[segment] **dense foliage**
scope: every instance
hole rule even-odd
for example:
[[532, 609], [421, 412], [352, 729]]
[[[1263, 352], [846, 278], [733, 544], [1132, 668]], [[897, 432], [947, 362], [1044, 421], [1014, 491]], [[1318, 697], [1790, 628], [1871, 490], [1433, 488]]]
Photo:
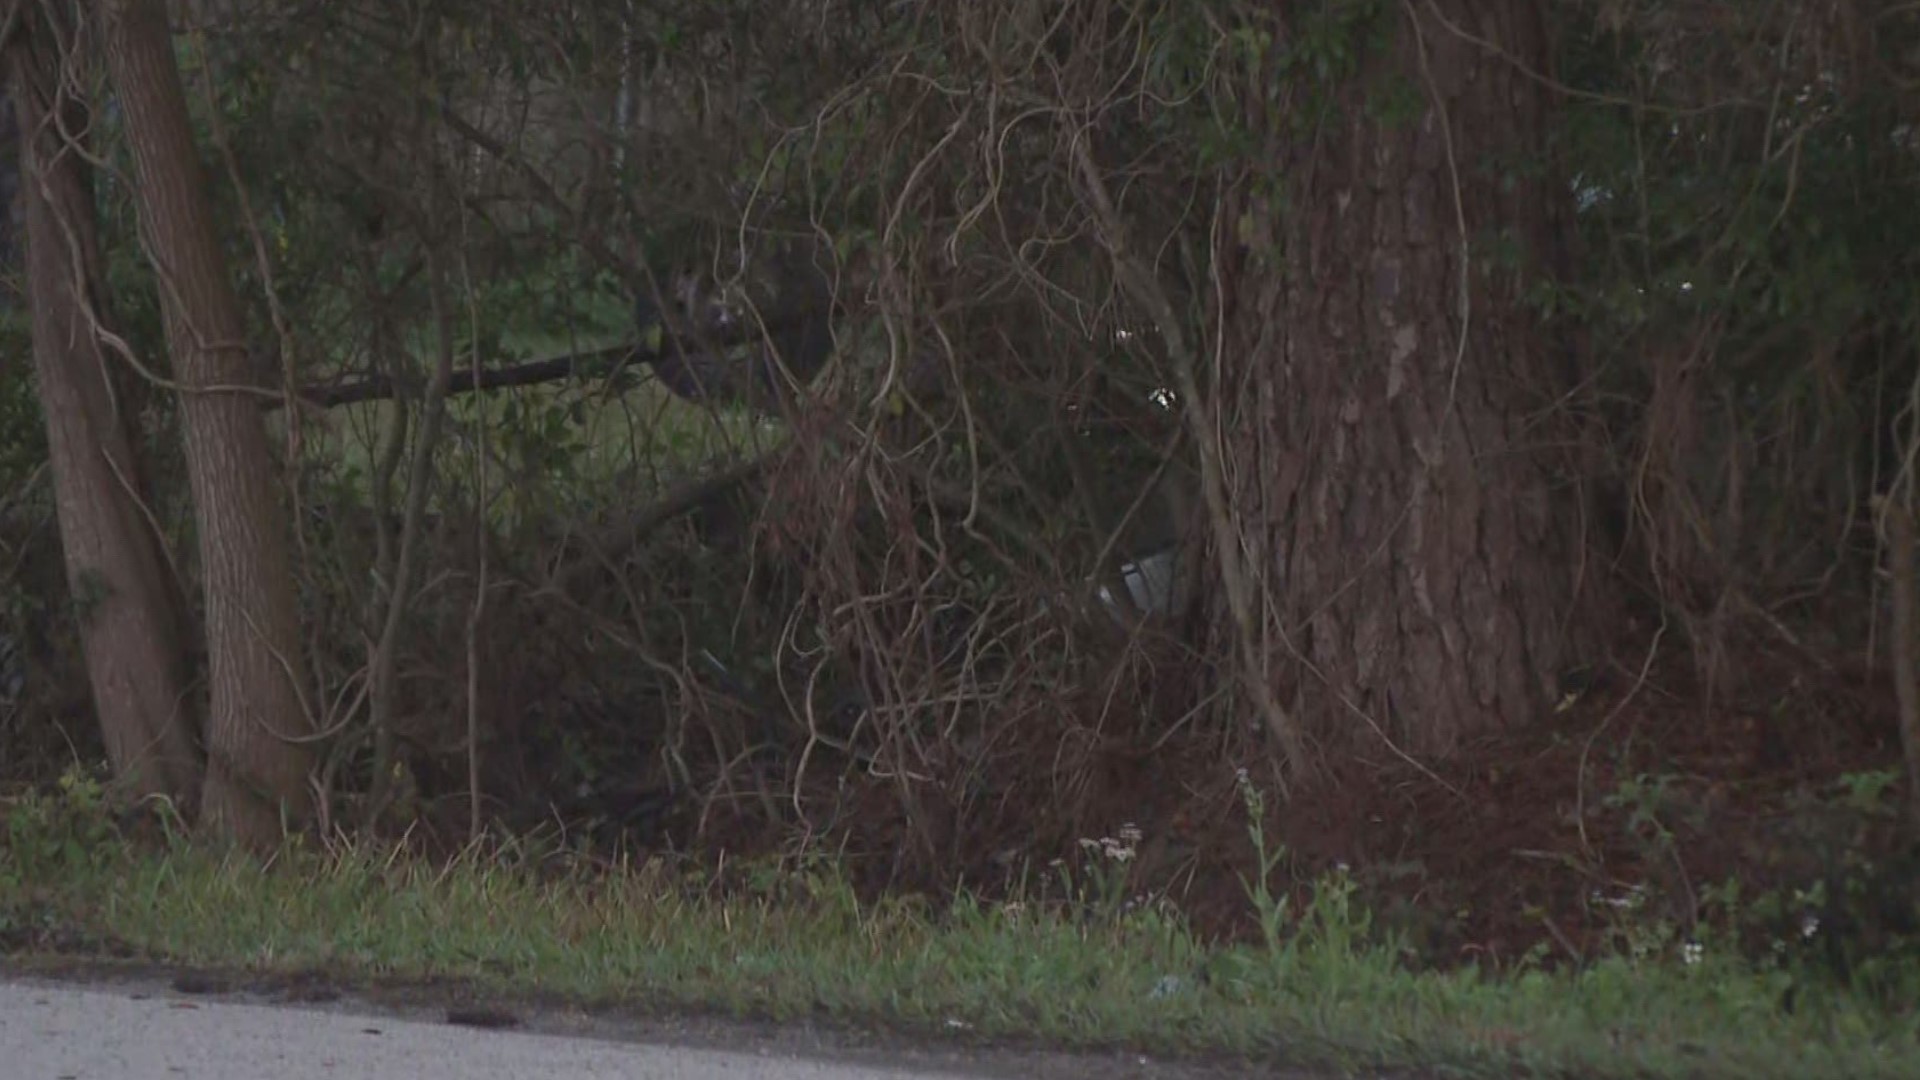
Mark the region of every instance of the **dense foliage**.
[[[1132, 813], [1162, 824], [1211, 820], [1234, 806], [1234, 768], [1264, 769], [1262, 741], [1215, 696], [1238, 662], [1206, 625], [1213, 580], [1195, 494], [1199, 465], [1163, 335], [1174, 329], [1203, 358], [1226, 346], [1216, 325], [1218, 251], [1243, 241], [1210, 213], [1227, 191], [1289, 192], [1267, 149], [1332, 121], [1332, 90], [1414, 25], [1445, 49], [1500, 49], [1430, 3], [1131, 0], [1125, 3], [901, 4], [886, 0], [474, 3], [186, 4], [180, 52], [264, 383], [298, 395], [385, 379], [390, 399], [272, 411], [300, 541], [303, 610], [326, 715], [326, 820], [456, 839], [467, 826], [470, 757], [491, 824], [525, 830], [557, 819], [601, 842], [693, 849], [823, 842], [887, 882], [1009, 876]], [[1582, 438], [1566, 486], [1595, 492], [1591, 559], [1634, 609], [1589, 728], [1605, 730], [1650, 645], [1683, 657], [1704, 703], [1790, 664], [1813, 672], [1888, 661], [1875, 497], [1910, 483], [1920, 321], [1920, 15], [1883, 0], [1556, 0], [1531, 6], [1554, 30], [1556, 106], [1551, 160], [1464, 163], [1563, 192], [1567, 249], [1529, 292], [1567, 375], [1555, 403]], [[778, 246], [806, 246], [841, 285], [837, 361], [799, 406], [775, 417], [689, 405], [630, 367], [587, 362], [632, 337], [632, 303], [680, 270], [748, 277]], [[58, 580], [26, 370], [0, 365], [0, 564], [40, 568], [8, 579], [0, 606], [53, 641]], [[162, 349], [156, 287], [140, 255], [113, 102], [101, 102], [99, 204], [121, 332], [147, 355]], [[0, 724], [17, 778], [58, 771], [78, 706], [47, 677]], [[464, 372], [574, 355], [575, 375], [534, 386], [451, 396], [438, 442], [423, 442], [428, 372], [448, 352]], [[1116, 278], [1085, 171], [1095, 162], [1172, 310], [1149, 313]], [[164, 529], [183, 552], [189, 516], [165, 397], [143, 410]], [[1417, 72], [1370, 82], [1369, 110], [1416, 125], [1427, 109]], [[1141, 872], [1160, 885], [1220, 859], [1199, 841]], [[1275, 132], [1250, 127], [1249, 95], [1287, 102]], [[1512, 252], [1492, 226], [1471, 245], [1486, 273]], [[394, 673], [390, 700], [363, 692], [381, 648]], [[403, 549], [420, 567], [406, 596], [389, 595]], [[1217, 401], [1247, 392], [1202, 373], [1199, 391]], [[6, 355], [22, 355], [21, 319], [8, 319]], [[1827, 737], [1785, 726], [1789, 748]], [[1143, 585], [1164, 564], [1178, 588]]]

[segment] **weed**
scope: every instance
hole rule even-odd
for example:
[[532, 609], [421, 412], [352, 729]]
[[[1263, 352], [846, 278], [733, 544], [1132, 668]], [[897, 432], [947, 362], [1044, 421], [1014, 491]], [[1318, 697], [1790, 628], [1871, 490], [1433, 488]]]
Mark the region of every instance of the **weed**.
[[1282, 949], [1282, 932], [1289, 920], [1289, 897], [1272, 893], [1270, 882], [1274, 872], [1285, 858], [1285, 847], [1277, 844], [1270, 852], [1265, 837], [1263, 792], [1252, 782], [1247, 770], [1242, 768], [1236, 771], [1236, 784], [1248, 817], [1248, 834], [1255, 852], [1258, 870], [1255, 878], [1250, 881], [1242, 874], [1241, 881], [1255, 910], [1267, 949], [1277, 954]]

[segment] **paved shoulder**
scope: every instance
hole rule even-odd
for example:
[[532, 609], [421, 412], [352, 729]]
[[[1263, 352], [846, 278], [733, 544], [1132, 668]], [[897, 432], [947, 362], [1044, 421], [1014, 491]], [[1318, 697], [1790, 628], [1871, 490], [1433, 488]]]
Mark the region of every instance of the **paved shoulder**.
[[34, 984], [0, 983], [0, 1073], [21, 1080], [170, 1080], [181, 1076], [195, 1080], [312, 1080], [357, 1077], [385, 1080], [516, 1080], [535, 1076], [557, 1080], [612, 1077], [672, 1080], [904, 1080], [917, 1074], [816, 1060], [484, 1030], [392, 1018], [357, 1016], [336, 1012]]

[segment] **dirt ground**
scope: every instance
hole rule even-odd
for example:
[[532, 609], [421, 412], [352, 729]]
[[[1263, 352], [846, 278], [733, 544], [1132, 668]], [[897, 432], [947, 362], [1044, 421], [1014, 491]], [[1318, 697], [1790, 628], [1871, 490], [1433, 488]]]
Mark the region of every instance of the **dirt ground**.
[[[1669, 659], [1640, 678], [1621, 675], [1602, 681], [1542, 725], [1467, 747], [1453, 762], [1414, 763], [1381, 751], [1375, 760], [1348, 760], [1274, 818], [1301, 878], [1346, 865], [1383, 920], [1410, 934], [1418, 955], [1430, 962], [1507, 963], [1538, 947], [1549, 960], [1592, 957], [1635, 905], [1638, 918], [1666, 918], [1682, 929], [1709, 911], [1715, 888], [1737, 881], [1745, 897], [1832, 880], [1862, 867], [1900, 864], [1900, 813], [1904, 795], [1897, 715], [1886, 677], [1779, 651], [1755, 659], [1768, 678], [1707, 694], [1685, 658]], [[1242, 822], [1229, 819], [1196, 829], [1174, 809], [1175, 828], [1188, 828], [1213, 865], [1251, 869]], [[1224, 931], [1245, 926], [1238, 880], [1215, 873], [1189, 903], [1197, 918]], [[1889, 782], [1871, 808], [1850, 793], [1877, 775]]]
[[[1401, 934], [1415, 964], [1503, 966], [1530, 954], [1549, 963], [1586, 959], [1620, 943], [1623, 921], [1665, 920], [1682, 931], [1713, 913], [1712, 896], [1733, 881], [1746, 897], [1862, 878], [1893, 891], [1894, 926], [1920, 908], [1920, 851], [1901, 847], [1899, 808], [1905, 797], [1895, 704], [1885, 673], [1762, 644], [1736, 666], [1762, 676], [1709, 691], [1697, 681], [1690, 658], [1674, 649], [1644, 672], [1616, 670], [1539, 725], [1469, 745], [1447, 761], [1414, 762], [1381, 745], [1330, 764], [1285, 806], [1269, 796], [1267, 836], [1289, 852], [1282, 871], [1302, 900], [1314, 879], [1344, 867], [1376, 922]], [[872, 826], [854, 825], [833, 843], [862, 892], [915, 891], [939, 901], [960, 884], [991, 897], [1020, 880], [1047, 882], [1050, 861], [1085, 856], [1078, 844], [1133, 824], [1142, 835], [1126, 881], [1130, 896], [1168, 896], [1209, 937], [1242, 938], [1257, 931], [1241, 878], [1257, 869], [1233, 769], [1212, 747], [1116, 740], [1076, 764], [1073, 792], [1050, 787], [1043, 766], [1017, 784], [1025, 798], [1003, 800], [990, 820], [952, 821], [953, 851], [904, 873], [901, 854], [917, 841], [891, 812], [893, 793], [874, 781]], [[726, 861], [793, 853], [795, 837], [742, 801], [738, 816], [715, 815], [700, 847], [675, 844], [678, 854], [697, 861], [724, 850]], [[1878, 777], [1883, 783], [1873, 808], [1860, 795]], [[17, 755], [7, 766], [46, 768]], [[84, 716], [66, 726], [84, 732]]]

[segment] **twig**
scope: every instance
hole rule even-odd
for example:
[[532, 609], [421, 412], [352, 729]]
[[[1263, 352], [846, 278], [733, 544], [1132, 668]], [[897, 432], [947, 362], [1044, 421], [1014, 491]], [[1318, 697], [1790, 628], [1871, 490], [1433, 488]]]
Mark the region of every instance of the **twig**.
[[[477, 564], [474, 600], [466, 625], [466, 649], [467, 671], [466, 759], [468, 787], [469, 837], [477, 840], [482, 830], [482, 800], [480, 754], [480, 713], [479, 640], [485, 617], [489, 573], [487, 511], [492, 502], [488, 494], [487, 439], [484, 410], [479, 410], [475, 435], [479, 451], [475, 454], [476, 486], [474, 525]], [[479, 312], [469, 263], [466, 257], [467, 246], [462, 244], [461, 266], [467, 301], [470, 343], [480, 341]], [[472, 377], [477, 386], [481, 374], [479, 349], [471, 346], [469, 357]], [[468, 217], [463, 211], [459, 217], [463, 235], [468, 227]]]
[[1590, 859], [1595, 856], [1587, 834], [1585, 814], [1585, 782], [1590, 754], [1598, 739], [1624, 711], [1645, 684], [1651, 667], [1668, 626], [1664, 618], [1653, 637], [1634, 683], [1590, 734], [1583, 745], [1576, 772], [1576, 799], [1575, 820], [1583, 850]]
[[[1253, 584], [1241, 560], [1242, 552], [1227, 495], [1215, 421], [1201, 396], [1193, 358], [1179, 329], [1179, 317], [1164, 289], [1128, 247], [1125, 226], [1091, 154], [1087, 137], [1082, 133], [1073, 139], [1071, 152], [1097, 218], [1102, 241], [1114, 263], [1122, 288], [1152, 314], [1175, 372], [1177, 391], [1199, 455], [1203, 493], [1228, 605], [1237, 630], [1245, 682], [1268, 729], [1281, 748], [1288, 775], [1298, 778], [1308, 765], [1303, 737], [1292, 717], [1278, 699], [1260, 661], [1253, 605]], [[1289, 796], [1283, 780], [1282, 797]]]
[[1735, 98], [1692, 107], [1661, 106], [1620, 96], [1582, 89], [1560, 81], [1538, 70], [1496, 42], [1475, 34], [1446, 17], [1433, 0], [1426, 0], [1426, 5], [1432, 17], [1451, 34], [1494, 55], [1511, 66], [1528, 79], [1570, 98], [1675, 117], [1687, 117], [1703, 115], [1724, 109], [1758, 109], [1763, 107], [1757, 102]]

